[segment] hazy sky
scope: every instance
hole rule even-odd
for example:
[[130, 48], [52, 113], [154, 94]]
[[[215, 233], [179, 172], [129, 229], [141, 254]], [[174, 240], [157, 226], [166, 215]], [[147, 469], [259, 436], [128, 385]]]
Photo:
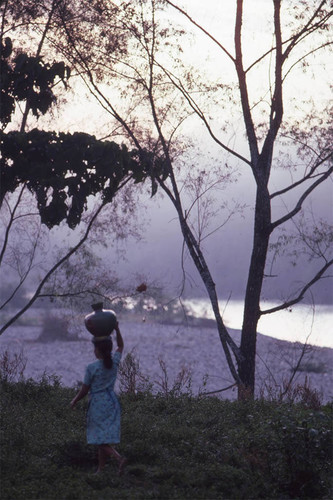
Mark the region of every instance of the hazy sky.
[[[205, 242], [205, 254], [220, 293], [225, 299], [230, 293], [236, 299], [244, 293], [251, 247], [253, 216], [252, 209], [254, 193], [254, 182], [249, 172], [244, 172], [228, 196], [240, 200], [249, 206], [242, 214], [235, 215], [229, 224]], [[167, 200], [161, 201], [153, 200], [148, 202], [148, 210], [151, 215], [151, 222], [144, 234], [145, 241], [135, 245], [134, 251], [129, 247], [129, 261], [119, 267], [122, 272], [143, 272], [172, 287], [181, 282], [181, 257], [182, 241], [175, 213]], [[204, 4], [198, 0], [184, 0], [177, 3], [185, 8], [189, 14], [214, 36], [225, 45], [228, 50], [233, 53], [234, 7], [236, 3], [229, 0], [207, 0]], [[272, 41], [272, 30], [267, 24], [266, 11], [272, 9], [273, 2], [265, 0], [245, 1], [245, 13], [247, 21], [244, 26], [244, 31], [251, 30], [245, 49], [245, 56], [249, 62], [262, 50], [266, 43], [268, 48]], [[281, 265], [273, 268], [278, 277], [270, 279], [266, 287], [268, 298], [284, 296], [292, 289], [298, 288], [304, 279], [311, 275], [313, 267], [306, 259], [298, 256], [296, 269], [291, 263], [293, 257], [287, 256]], [[184, 47], [185, 53], [194, 61], [201, 57], [209, 60], [208, 66], [220, 76], [233, 68], [227, 64], [221, 69], [219, 61], [221, 52], [215, 45], [204, 36], [199, 35], [190, 46]], [[318, 190], [317, 195], [312, 198], [311, 205], [316, 217], [325, 217], [332, 212], [332, 184], [329, 182]], [[189, 275], [187, 290], [189, 294], [200, 295], [205, 293], [196, 270], [187, 257], [186, 268]], [[327, 279], [315, 288], [317, 301], [329, 302], [332, 298], [332, 283]], [[277, 186], [290, 181], [289, 173], [283, 172], [273, 172], [272, 183]], [[274, 205], [275, 217], [286, 209], [281, 200], [276, 200]], [[299, 86], [299, 81], [291, 85], [292, 92]], [[309, 87], [301, 89], [304, 94], [314, 88]], [[211, 148], [210, 141], [207, 137], [207, 151]], [[290, 283], [291, 271], [295, 274]], [[315, 90], [320, 96], [320, 87]], [[175, 11], [175, 19], [180, 19]]]
[[[127, 262], [120, 262], [110, 253], [105, 257], [109, 262], [110, 266], [126, 276], [132, 273], [143, 274], [174, 291], [180, 283], [182, 275], [181, 260], [182, 241], [175, 211], [168, 200], [155, 199], [149, 200], [147, 196], [147, 215], [150, 220], [143, 234], [143, 242], [128, 243]], [[251, 248], [252, 238], [254, 181], [249, 171], [244, 170], [237, 184], [229, 187], [227, 196], [231, 203], [233, 199], [248, 205], [241, 214], [236, 214], [228, 225], [205, 241], [205, 253], [219, 291], [225, 299], [230, 293], [235, 298], [240, 296], [244, 291]], [[235, 1], [227, 0], [183, 0], [176, 3], [185, 7], [189, 14], [222, 43], [233, 55], [233, 38]], [[272, 39], [272, 30], [265, 17], [267, 10], [272, 10], [273, 1], [265, 0], [248, 0], [244, 3], [247, 22], [244, 25], [244, 32], [250, 31], [244, 47], [245, 56], [248, 62], [252, 61], [255, 54], [265, 46], [270, 47]], [[55, 119], [61, 119], [63, 127], [71, 132], [81, 130], [98, 135], [99, 127], [107, 120], [96, 106], [95, 102], [87, 100], [83, 92], [65, 106], [65, 115], [61, 116], [55, 110]], [[196, 37], [187, 45], [183, 47], [186, 55], [193, 64], [206, 59], [205, 70], [221, 79], [228, 78], [233, 68], [227, 57], [221, 58], [221, 51], [203, 35], [197, 32]], [[332, 184], [328, 183], [320, 189], [312, 203], [314, 212], [323, 216], [332, 213]], [[289, 290], [284, 286], [288, 281], [291, 268], [288, 264], [292, 258], [288, 257], [284, 260], [285, 266], [276, 269], [281, 276], [271, 281], [266, 292], [272, 297]], [[185, 265], [189, 276], [187, 292], [192, 295], [200, 295], [204, 293], [199, 277], [188, 257]], [[199, 125], [194, 131], [209, 154], [216, 155], [218, 161], [224, 162], [224, 154], [221, 155]], [[290, 287], [297, 287], [300, 283], [311, 271], [311, 265], [299, 257], [295, 276]], [[327, 280], [320, 285], [317, 298], [327, 302], [331, 299], [332, 287]], [[191, 25], [175, 11], [171, 11], [171, 17], [188, 27]], [[283, 176], [289, 175], [285, 173], [274, 173], [272, 182], [277, 185], [284, 181]], [[296, 92], [300, 82], [296, 81], [290, 86], [291, 92]], [[274, 205], [279, 214], [285, 207], [277, 201]], [[302, 88], [302, 93], [313, 92], [313, 87]], [[244, 140], [244, 154], [247, 154], [247, 146]], [[320, 95], [321, 90], [318, 86], [315, 93]], [[226, 191], [222, 191], [220, 197], [226, 197]]]
[[[149, 279], [164, 287], [173, 294], [180, 288], [182, 277], [181, 255], [182, 251], [182, 240], [178, 222], [173, 208], [167, 200], [156, 200], [147, 199], [147, 211], [150, 221], [145, 226], [142, 242], [127, 243], [127, 260], [123, 262], [113, 258], [111, 253], [107, 253], [110, 264], [125, 278], [132, 275], [146, 275]], [[205, 254], [221, 297], [225, 300], [230, 295], [236, 299], [241, 298], [245, 289], [252, 239], [252, 210], [250, 206], [243, 214], [236, 214], [228, 224], [218, 232], [207, 239], [204, 245]], [[296, 260], [290, 256], [286, 256], [273, 268], [278, 277], [266, 279], [265, 296], [269, 299], [286, 297], [292, 289], [298, 289], [301, 283], [308, 277], [312, 275], [313, 265], [305, 258], [298, 256], [296, 267], [290, 263]], [[188, 276], [186, 290], [187, 296], [204, 296], [205, 292], [199, 276], [188, 255], [185, 259], [185, 266]], [[332, 211], [332, 186], [327, 184], [313, 200], [313, 205], [317, 214], [327, 215], [328, 210]], [[316, 301], [329, 304], [332, 300], [332, 281], [327, 279], [314, 288]], [[243, 201], [248, 196], [251, 203], [247, 182], [239, 182], [239, 194]]]

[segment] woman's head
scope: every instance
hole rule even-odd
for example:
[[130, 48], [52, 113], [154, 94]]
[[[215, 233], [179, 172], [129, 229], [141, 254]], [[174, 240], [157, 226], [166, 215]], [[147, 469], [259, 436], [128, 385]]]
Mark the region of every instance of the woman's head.
[[94, 350], [96, 357], [97, 357], [103, 360], [104, 366], [109, 369], [113, 368], [112, 367], [112, 359], [111, 355], [112, 349], [112, 341], [111, 337], [110, 337], [106, 339], [100, 340], [96, 336], [92, 341], [95, 347], [95, 352]]

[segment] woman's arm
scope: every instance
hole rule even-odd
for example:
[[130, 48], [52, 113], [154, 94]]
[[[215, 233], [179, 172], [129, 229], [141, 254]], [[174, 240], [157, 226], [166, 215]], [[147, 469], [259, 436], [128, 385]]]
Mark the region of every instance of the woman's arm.
[[117, 347], [116, 352], [122, 352], [124, 347], [124, 342], [120, 331], [118, 321], [115, 328], [116, 333], [116, 337]]
[[83, 384], [80, 390], [76, 396], [73, 399], [70, 404], [73, 410], [78, 401], [79, 401], [87, 395], [90, 387], [85, 384]]

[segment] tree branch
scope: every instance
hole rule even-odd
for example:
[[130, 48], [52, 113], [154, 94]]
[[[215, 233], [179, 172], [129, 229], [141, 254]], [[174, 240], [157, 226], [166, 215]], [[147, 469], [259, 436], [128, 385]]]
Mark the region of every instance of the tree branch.
[[323, 158], [319, 159], [315, 164], [310, 170], [308, 174], [301, 179], [280, 190], [275, 192], [270, 195], [270, 198], [273, 199], [274, 197], [282, 195], [299, 186], [304, 183], [304, 182], [319, 176], [323, 175], [322, 173], [318, 173], [315, 175], [313, 175], [317, 168], [332, 157], [331, 151], [328, 155]]
[[[60, 0], [52, 0], [52, 3], [47, 22], [43, 31], [41, 39], [38, 45], [38, 46], [35, 57], [38, 58], [40, 55], [42, 48], [44, 42], [51, 23], [51, 20], [56, 8], [59, 1]], [[21, 133], [23, 133], [25, 129], [30, 108], [29, 99], [27, 99], [26, 102], [25, 108], [22, 119], [20, 130]]]
[[8, 205], [8, 209], [10, 213], [10, 219], [7, 225], [6, 229], [3, 243], [0, 256], [0, 266], [1, 266], [3, 259], [8, 243], [10, 231], [13, 223], [15, 219], [15, 213], [18, 208], [26, 186], [26, 183], [24, 183], [21, 189], [16, 202], [13, 208], [13, 210], [12, 211]]
[[243, 0], [237, 0], [237, 6], [234, 41], [236, 53], [235, 66], [238, 78], [241, 101], [244, 122], [248, 138], [248, 142], [251, 154], [252, 168], [256, 165], [259, 157], [259, 153], [258, 144], [251, 112], [248, 93], [248, 88], [246, 78], [246, 74], [244, 70], [243, 63], [242, 40], [243, 5]]
[[[30, 272], [35, 266], [33, 266], [34, 258], [37, 250], [37, 246], [40, 233], [40, 229], [36, 235], [34, 243], [31, 251], [29, 257], [29, 262], [24, 271], [21, 270], [19, 266], [20, 262], [18, 256], [16, 260], [17, 265], [16, 269], [18, 272], [19, 277], [19, 281], [12, 292], [2, 304], [1, 303], [0, 310], [1, 310], [13, 299], [16, 294], [28, 277]], [[13, 267], [15, 266], [10, 266]]]
[[309, 348], [308, 341], [309, 338], [311, 333], [307, 336], [305, 343], [302, 346], [301, 353], [298, 359], [296, 364], [292, 369], [292, 373], [288, 381], [285, 385], [285, 389], [281, 392], [280, 396], [280, 400], [282, 401], [284, 396], [287, 394], [298, 371], [301, 365], [301, 363], [303, 359]]
[[328, 12], [328, 13], [324, 18], [320, 20], [316, 23], [311, 26], [312, 23], [319, 13], [324, 5], [326, 4], [326, 0], [322, 0], [320, 4], [308, 21], [303, 27], [295, 36], [291, 38], [291, 43], [287, 47], [284, 52], [283, 56], [284, 60], [288, 57], [290, 53], [297, 44], [306, 37], [325, 23], [333, 15], [333, 11]]
[[210, 395], [223, 392], [228, 390], [238, 385], [236, 384], [238, 383], [234, 383], [222, 389], [218, 390], [211, 391], [207, 392], [202, 392], [201, 391], [200, 396], [202, 396]]
[[246, 158], [227, 146], [227, 145], [220, 141], [213, 131], [209, 124], [204, 112], [200, 108], [199, 106], [190, 94], [184, 87], [181, 81], [174, 75], [164, 67], [158, 64], [160, 68], [166, 75], [169, 79], [172, 84], [179, 90], [190, 106], [191, 108], [204, 124], [209, 134], [216, 143], [223, 149], [243, 162], [252, 167], [251, 161]]
[[168, 0], [165, 2], [177, 10], [182, 14], [195, 26], [201, 31], [219, 47], [231, 60], [231, 61], [235, 63], [235, 59], [226, 49], [221, 43], [199, 24], [195, 21], [190, 16], [187, 12], [176, 5], [172, 2]]
[[305, 285], [294, 299], [289, 300], [278, 306], [268, 309], [264, 310], [260, 310], [260, 316], [273, 313], [279, 311], [286, 309], [289, 307], [302, 301], [307, 290], [308, 290], [317, 282], [321, 279], [323, 279], [326, 277], [322, 275], [333, 265], [333, 258], [325, 264], [309, 282]]
[[20, 309], [0, 330], [0, 335], [20, 317], [25, 311], [29, 309], [39, 296], [40, 293], [43, 287], [48, 280], [51, 275], [68, 259], [80, 248], [87, 239], [89, 235], [92, 226], [94, 222], [105, 205], [103, 202], [93, 215], [90, 220], [83, 236], [77, 244], [69, 251], [53, 266], [49, 270], [39, 284], [33, 295], [23, 308]]
[[333, 166], [327, 170], [329, 171], [322, 174], [319, 179], [310, 186], [303, 194], [300, 198], [296, 205], [294, 209], [287, 214], [271, 224], [270, 229], [271, 232], [277, 227], [289, 220], [297, 214], [301, 209], [302, 205], [305, 200], [316, 188], [319, 185], [327, 179], [333, 172]]
[[[112, 115], [122, 126], [125, 129], [129, 136], [133, 141], [138, 150], [142, 151], [140, 143], [136, 137], [132, 129], [128, 125], [126, 121], [118, 114], [116, 110], [111, 103], [106, 97], [100, 90], [96, 84], [91, 70], [88, 65], [84, 57], [77, 48], [77, 47], [68, 29], [65, 21], [62, 16], [62, 23], [70, 44], [77, 56], [78, 57], [80, 66], [83, 67], [88, 77], [91, 86], [88, 85], [85, 79], [82, 74], [80, 75], [88, 89], [106, 111]], [[75, 65], [75, 59], [74, 62]]]

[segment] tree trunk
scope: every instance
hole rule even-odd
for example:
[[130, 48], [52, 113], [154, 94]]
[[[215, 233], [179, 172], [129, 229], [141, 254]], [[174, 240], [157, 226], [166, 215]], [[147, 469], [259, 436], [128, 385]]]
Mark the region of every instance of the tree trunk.
[[245, 298], [243, 322], [240, 348], [241, 352], [242, 358], [238, 364], [239, 375], [241, 382], [238, 393], [239, 399], [249, 398], [254, 396], [255, 382], [255, 365], [257, 330], [257, 326], [260, 316], [260, 299], [263, 280], [270, 233], [271, 216], [270, 199], [265, 181], [264, 183], [257, 183], [257, 190], [255, 212], [254, 239]]

